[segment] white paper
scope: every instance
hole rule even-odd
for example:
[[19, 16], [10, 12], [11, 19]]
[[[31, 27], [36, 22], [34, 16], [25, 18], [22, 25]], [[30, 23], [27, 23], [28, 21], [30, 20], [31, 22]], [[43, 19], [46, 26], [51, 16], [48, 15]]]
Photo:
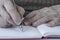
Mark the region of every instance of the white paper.
[[20, 26], [18, 26], [14, 28], [0, 28], [0, 38], [41, 38], [42, 36], [55, 35], [60, 35], [60, 26], [52, 27], [48, 27], [47, 24], [44, 24], [40, 25], [36, 28], [29, 26], [23, 26], [23, 33], [20, 29]]
[[55, 35], [60, 35], [60, 26], [50, 27], [47, 26], [47, 24], [41, 24], [43, 25], [39, 25], [37, 28], [43, 36]]
[[15, 27], [17, 28], [0, 28], [0, 38], [41, 38], [42, 36], [36, 28], [27, 26], [23, 26], [23, 29], [26, 31], [23, 32], [21, 31], [19, 26]]

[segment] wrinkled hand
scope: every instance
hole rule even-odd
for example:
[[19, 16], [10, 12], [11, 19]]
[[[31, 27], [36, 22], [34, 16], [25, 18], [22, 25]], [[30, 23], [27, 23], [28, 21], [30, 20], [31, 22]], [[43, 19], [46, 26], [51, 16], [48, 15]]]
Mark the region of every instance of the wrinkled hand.
[[[59, 22], [60, 21], [60, 18], [59, 18], [60, 16], [59, 16], [59, 13], [57, 13], [57, 11], [54, 9], [54, 7], [46, 7], [39, 10], [33, 11], [26, 16], [25, 18], [27, 19], [25, 21], [24, 23], [25, 23], [25, 25], [31, 25], [32, 24], [32, 26], [36, 26], [46, 23], [48, 24], [48, 26], [56, 26], [56, 25], [59, 25], [60, 23]], [[55, 7], [56, 9], [57, 7]], [[53, 8], [53, 9], [52, 9]]]
[[25, 11], [24, 10], [23, 8], [16, 5], [12, 3], [12, 0], [0, 0], [0, 27], [6, 27], [8, 24], [8, 26], [13, 25], [19, 25], [21, 23], [22, 19], [23, 16]]

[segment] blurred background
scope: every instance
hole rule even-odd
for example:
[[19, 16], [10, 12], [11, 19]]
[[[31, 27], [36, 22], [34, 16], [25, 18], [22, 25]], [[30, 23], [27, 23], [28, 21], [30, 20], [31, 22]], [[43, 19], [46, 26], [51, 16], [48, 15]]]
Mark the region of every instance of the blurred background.
[[20, 6], [22, 6], [25, 10], [26, 11], [25, 15], [34, 10], [36, 10], [40, 9], [44, 7], [48, 7], [54, 5], [59, 5], [60, 4], [60, 0], [15, 0], [15, 3]]

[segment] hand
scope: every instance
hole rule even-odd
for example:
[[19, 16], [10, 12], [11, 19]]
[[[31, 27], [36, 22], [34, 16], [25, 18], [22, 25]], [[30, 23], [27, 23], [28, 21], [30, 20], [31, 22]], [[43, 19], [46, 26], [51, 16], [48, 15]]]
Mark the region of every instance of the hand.
[[57, 13], [58, 12], [49, 7], [44, 7], [46, 8], [41, 8], [43, 9], [33, 11], [26, 16], [25, 18], [26, 18], [24, 23], [26, 24], [24, 25], [31, 25], [32, 23], [32, 26], [36, 26], [46, 23], [49, 25], [47, 26], [55, 26], [60, 24], [59, 22], [60, 18], [58, 16], [60, 15]]
[[[8, 26], [13, 25], [20, 25], [21, 21], [22, 21], [22, 16], [23, 18], [24, 12], [25, 12], [23, 8], [18, 6], [17, 5], [12, 3], [12, 0], [0, 0], [0, 27], [6, 27], [8, 24]], [[17, 10], [18, 10], [18, 11], [17, 12]]]

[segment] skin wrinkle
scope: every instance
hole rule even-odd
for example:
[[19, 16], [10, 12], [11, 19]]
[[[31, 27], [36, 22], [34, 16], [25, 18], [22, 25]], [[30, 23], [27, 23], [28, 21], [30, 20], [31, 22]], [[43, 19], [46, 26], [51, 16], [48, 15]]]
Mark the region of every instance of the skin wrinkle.
[[[38, 10], [33, 11], [26, 16], [28, 22], [25, 21], [25, 23], [27, 23], [29, 25], [32, 24], [32, 26], [37, 26], [45, 23], [44, 23], [49, 22], [47, 23], [49, 26], [56, 26], [57, 25], [60, 24], [60, 23], [58, 23], [58, 20], [60, 20], [60, 14], [59, 13], [60, 11], [58, 11], [59, 9], [57, 9], [58, 7], [57, 7], [58, 5], [57, 6], [55, 5], [54, 7], [52, 6], [51, 7], [44, 7], [44, 8]], [[28, 17], [31, 17], [30, 15], [32, 14], [37, 14], [34, 17], [32, 17], [32, 19], [31, 18], [30, 19]], [[40, 16], [39, 15], [44, 16], [42, 18], [39, 18]], [[37, 19], [36, 16], [38, 16]], [[35, 17], [35, 20], [34, 20], [34, 17]], [[56, 18], [58, 18], [57, 20]], [[56, 8], [54, 9], [54, 8]], [[56, 11], [56, 10], [58, 10]], [[35, 21], [35, 20], [37, 20]], [[52, 22], [50, 23], [50, 22]], [[56, 7], [55, 7], [56, 6]], [[56, 9], [56, 10], [55, 9]], [[29, 21], [30, 20], [30, 21]], [[32, 21], [33, 20], [33, 21]], [[53, 25], [52, 25], [53, 24]]]
[[[50, 24], [51, 26], [59, 25], [60, 23], [59, 23], [59, 20], [60, 20], [60, 5], [55, 5], [56, 6], [44, 7], [45, 8], [39, 9], [39, 10], [32, 11], [31, 13], [28, 14], [28, 15], [26, 16], [26, 22], [25, 23], [27, 23], [29, 25], [32, 24], [32, 26], [37, 26], [41, 24], [46, 23], [47, 21], [50, 21], [47, 23], [49, 25]], [[11, 22], [11, 24], [14, 24], [15, 23], [15, 25], [20, 25], [22, 19], [21, 19], [21, 15], [23, 17], [23, 15], [24, 15], [25, 11], [23, 8], [18, 6], [18, 8], [16, 7], [16, 5], [15, 5], [11, 2], [11, 0], [4, 0], [4, 1], [0, 0], [1, 3], [0, 3], [0, 6], [1, 8], [0, 9], [3, 10], [1, 11], [0, 15], [1, 14], [2, 18], [0, 18], [0, 20], [1, 20], [2, 24], [4, 23], [4, 25], [1, 25], [1, 26], [4, 26], [7, 25], [7, 19], [9, 23]], [[4, 10], [4, 7], [5, 7], [6, 10]], [[5, 13], [5, 14], [2, 14], [2, 13]], [[3, 21], [2, 19], [4, 19]], [[1, 12], [4, 11], [4, 12]], [[35, 2], [33, 1], [33, 2]], [[5, 6], [3, 7], [3, 6]], [[22, 8], [20, 9], [20, 8]], [[8, 11], [6, 12], [6, 11]], [[7, 12], [9, 12], [7, 13]], [[16, 13], [18, 13], [16, 14]], [[12, 19], [10, 20], [10, 19]], [[31, 20], [33, 20], [31, 21]], [[43, 1], [42, 1], [43, 2]], [[23, 3], [24, 4], [24, 3]], [[30, 3], [29, 3], [30, 4]], [[33, 7], [33, 6], [32, 6]], [[2, 8], [2, 9], [1, 9]], [[8, 17], [8, 18], [7, 18]], [[28, 22], [28, 23], [27, 23]], [[53, 24], [53, 25], [52, 25]]]
[[[22, 22], [22, 18], [23, 18], [24, 12], [26, 11], [22, 7], [17, 7], [16, 9], [15, 6], [17, 6], [17, 5], [14, 6], [14, 4], [11, 2], [12, 0], [0, 0], [0, 14], [1, 16], [0, 16], [0, 27], [5, 28], [7, 26], [9, 27], [11, 25], [12, 26], [20, 25], [21, 22]], [[17, 11], [18, 8], [19, 10]], [[20, 14], [22, 14], [20, 15]], [[22, 15], [22, 16], [21, 15]], [[22, 17], [22, 18], [21, 17]]]

